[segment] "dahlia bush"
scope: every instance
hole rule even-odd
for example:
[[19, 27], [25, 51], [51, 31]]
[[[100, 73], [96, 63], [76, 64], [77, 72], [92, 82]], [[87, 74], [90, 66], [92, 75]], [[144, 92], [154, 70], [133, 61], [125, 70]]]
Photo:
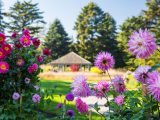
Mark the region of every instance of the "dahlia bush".
[[[107, 120], [159, 120], [160, 118], [160, 73], [156, 70], [160, 65], [150, 66], [146, 65], [138, 67], [133, 74], [135, 78], [139, 83], [136, 90], [127, 89], [126, 85], [127, 81], [126, 77], [120, 76], [121, 75], [110, 76], [109, 72], [108, 70], [114, 66], [115, 61], [113, 56], [108, 52], [100, 52], [95, 58], [95, 66], [104, 72], [108, 74], [108, 79], [100, 81], [95, 85], [89, 85], [87, 82], [87, 78], [83, 76], [79, 76], [75, 77], [72, 86], [72, 91], [73, 95], [77, 97], [76, 101], [76, 108], [81, 114], [90, 115], [89, 111], [93, 109], [102, 117]], [[149, 57], [158, 49], [158, 45], [156, 45], [156, 40], [153, 34], [146, 29], [144, 30], [140, 29], [139, 31], [134, 31], [129, 38], [128, 44], [129, 50], [133, 56], [144, 60]], [[106, 98], [106, 103], [102, 106], [106, 107], [106, 112], [102, 113], [99, 111], [101, 107], [98, 103], [92, 104], [88, 104], [84, 102], [81, 98], [90, 96], [94, 96], [98, 99]]]
[[43, 58], [47, 57], [50, 53], [49, 49], [45, 49], [42, 53], [37, 52], [37, 49], [40, 44], [40, 40], [31, 35], [30, 36], [29, 30], [25, 29], [22, 32], [22, 34], [18, 34], [15, 32], [10, 36], [6, 37], [4, 33], [0, 32], [0, 86], [1, 84], [0, 91], [0, 119], [8, 120], [9, 119], [14, 119], [18, 120], [31, 118], [32, 117], [33, 119], [37, 119], [38, 113], [36, 109], [41, 99], [41, 97], [39, 93], [39, 89], [38, 85], [39, 79], [38, 75], [41, 71], [40, 67], [38, 66], [42, 63], [43, 59]]

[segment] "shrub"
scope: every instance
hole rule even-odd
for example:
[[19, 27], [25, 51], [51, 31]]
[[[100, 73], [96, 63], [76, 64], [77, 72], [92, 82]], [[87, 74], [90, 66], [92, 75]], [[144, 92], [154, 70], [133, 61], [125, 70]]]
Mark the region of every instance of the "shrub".
[[91, 67], [90, 72], [101, 74], [103, 73], [103, 71], [96, 67]]
[[[6, 38], [4, 34], [0, 32], [0, 86], [1, 84], [0, 91], [0, 115], [1, 113], [0, 119], [6, 119], [4, 120], [13, 119], [37, 119], [37, 114], [39, 113], [35, 110], [35, 106], [37, 106], [41, 98], [39, 94], [39, 89], [38, 85], [39, 79], [38, 74], [43, 70], [38, 66], [42, 63], [43, 59], [46, 55], [42, 55], [38, 54], [36, 49], [37, 49], [40, 44], [40, 41], [36, 38], [30, 35], [29, 31], [25, 29], [26, 30], [23, 30], [22, 34], [19, 35], [14, 32], [14, 36]], [[34, 44], [37, 43], [39, 44]]]

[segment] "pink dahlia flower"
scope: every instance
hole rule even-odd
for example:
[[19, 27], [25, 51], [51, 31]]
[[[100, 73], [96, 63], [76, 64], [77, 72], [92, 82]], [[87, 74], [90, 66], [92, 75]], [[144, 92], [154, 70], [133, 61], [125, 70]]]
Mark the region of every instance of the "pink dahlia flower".
[[109, 53], [107, 52], [100, 52], [96, 57], [95, 62], [95, 66], [102, 70], [103, 71], [105, 71], [111, 68], [112, 68], [115, 63], [113, 56]]
[[12, 52], [12, 48], [11, 45], [7, 44], [3, 44], [2, 47], [2, 48], [6, 55], [7, 53], [7, 55], [10, 54]]
[[154, 35], [147, 30], [148, 29], [144, 30], [140, 29], [139, 32], [136, 32], [136, 31], [132, 33], [132, 36], [131, 34], [130, 39], [128, 43], [129, 49], [130, 52], [138, 58], [140, 58], [144, 59], [148, 57], [152, 54], [153, 54], [157, 47], [156, 46], [156, 41]]
[[0, 74], [3, 74], [8, 72], [9, 70], [9, 64], [6, 62], [1, 61], [0, 64]]
[[148, 92], [152, 95], [153, 95], [154, 98], [159, 102], [160, 102], [160, 73], [156, 72], [158, 71], [154, 71], [148, 74], [148, 79], [147, 84], [148, 82], [148, 86], [147, 89], [148, 87]]
[[26, 47], [31, 45], [31, 43], [30, 36], [27, 36], [23, 35], [19, 40], [19, 41], [21, 44], [22, 45], [24, 46], [22, 47]]
[[88, 85], [86, 81], [87, 79], [82, 75], [78, 76], [77, 75], [74, 79], [74, 82], [72, 84], [72, 89], [73, 87], [72, 92], [74, 95], [75, 96], [86, 97], [91, 95], [92, 93], [92, 92]]
[[39, 55], [39, 56], [36, 57], [37, 62], [42, 63], [43, 61], [43, 57]]
[[28, 67], [28, 72], [31, 73], [36, 72], [38, 69], [38, 65], [35, 63], [31, 65]]
[[32, 100], [35, 104], [36, 103], [40, 102], [41, 97], [39, 96], [41, 95], [35, 94], [32, 96]]
[[81, 113], [85, 113], [84, 114], [88, 113], [88, 105], [79, 98], [77, 98], [76, 101], [76, 106], [77, 110]]
[[6, 57], [5, 53], [3, 49], [0, 49], [0, 60], [2, 60]]
[[0, 33], [0, 44], [6, 43], [5, 42], [6, 37], [1, 31]]
[[41, 43], [39, 39], [38, 41], [38, 38], [34, 38], [32, 41], [33, 45], [36, 47], [38, 47], [40, 44]]
[[112, 82], [113, 86], [115, 91], [119, 93], [123, 93], [126, 89], [125, 82], [124, 84], [124, 80], [120, 75], [116, 75], [118, 76], [115, 76]]
[[96, 96], [101, 98], [104, 97], [104, 93], [105, 95], [107, 91], [108, 93], [110, 85], [109, 84], [107, 81], [104, 80], [99, 82], [94, 86], [95, 93], [96, 91]]
[[23, 66], [25, 62], [24, 59], [20, 58], [19, 58], [16, 63], [17, 66], [22, 67]]
[[114, 100], [115, 103], [119, 106], [123, 105], [124, 103], [124, 97], [122, 95], [118, 95], [120, 96], [117, 96]]
[[22, 34], [26, 36], [30, 36], [30, 33], [28, 29], [23, 29]]
[[20, 98], [20, 94], [18, 92], [14, 92], [12, 96], [13, 101], [14, 100], [18, 100]]
[[147, 82], [148, 74], [149, 69], [151, 69], [151, 67], [149, 66], [139, 66], [134, 73], [134, 77], [140, 82], [144, 84], [148, 83]]
[[12, 38], [16, 38], [17, 34], [17, 32], [13, 32], [11, 36]]

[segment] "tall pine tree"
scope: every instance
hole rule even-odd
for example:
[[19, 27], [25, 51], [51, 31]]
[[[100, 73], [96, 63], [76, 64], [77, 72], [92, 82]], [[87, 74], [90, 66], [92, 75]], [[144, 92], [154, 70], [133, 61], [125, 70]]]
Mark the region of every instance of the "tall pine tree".
[[32, 34], [39, 33], [40, 31], [43, 27], [42, 27], [45, 22], [43, 19], [43, 15], [42, 17], [43, 12], [40, 12], [39, 8], [38, 7], [38, 3], [32, 3], [32, 1], [27, 1], [29, 2], [24, 1], [24, 2], [17, 1], [13, 6], [14, 7], [10, 7], [10, 11], [7, 13], [6, 14], [6, 15], [9, 19], [8, 26], [9, 32], [13, 31], [14, 30], [18, 32], [19, 32], [24, 28], [26, 28], [30, 30]]
[[[140, 64], [145, 62], [144, 61], [137, 59], [128, 52], [128, 48], [127, 44], [129, 39], [129, 37], [133, 31], [137, 31], [141, 28], [142, 29], [146, 29], [146, 27], [149, 31], [154, 33], [158, 43], [160, 44], [160, 25], [160, 0], [148, 0], [146, 4], [148, 8], [147, 10], [143, 10], [139, 16], [133, 16], [132, 18], [128, 18], [120, 27], [120, 31], [117, 35], [117, 37], [119, 48], [121, 48], [122, 49], [124, 54], [123, 53], [123, 58], [127, 66], [132, 67], [136, 67]], [[158, 63], [160, 57], [156, 52], [155, 54], [146, 60], [146, 64], [148, 60], [154, 60], [155, 63]]]
[[55, 19], [55, 21], [51, 24], [47, 34], [45, 38], [45, 41], [44, 46], [49, 48], [49, 50], [50, 48], [53, 54], [52, 55], [51, 54], [52, 60], [57, 59], [57, 58], [62, 56], [69, 52], [70, 45], [71, 43], [70, 39], [59, 19]]
[[91, 1], [88, 5], [82, 8], [82, 11], [78, 17], [74, 28], [76, 30], [77, 34], [77, 43], [75, 46], [75, 50], [83, 57], [92, 62], [94, 61], [94, 58], [98, 52], [105, 51], [111, 52], [116, 59], [122, 63], [123, 62], [120, 56], [118, 57], [121, 53], [119, 49], [118, 51], [117, 45], [117, 41], [115, 40], [116, 30], [116, 23], [115, 21], [109, 13], [105, 13], [101, 8], [94, 3], [92, 2]]
[[0, 31], [3, 32], [4, 32], [5, 28], [4, 15], [3, 11], [2, 7], [3, 9], [3, 4], [1, 0], [0, 1]]

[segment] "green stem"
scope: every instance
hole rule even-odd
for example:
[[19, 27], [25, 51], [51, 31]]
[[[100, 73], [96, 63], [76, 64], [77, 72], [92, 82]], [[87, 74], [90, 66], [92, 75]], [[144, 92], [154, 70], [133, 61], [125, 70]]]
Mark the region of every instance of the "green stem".
[[158, 109], [158, 114], [160, 119], [160, 111], [158, 101], [157, 103]]
[[107, 69], [107, 73], [110, 79], [111, 80], [112, 80], [110, 75]]

